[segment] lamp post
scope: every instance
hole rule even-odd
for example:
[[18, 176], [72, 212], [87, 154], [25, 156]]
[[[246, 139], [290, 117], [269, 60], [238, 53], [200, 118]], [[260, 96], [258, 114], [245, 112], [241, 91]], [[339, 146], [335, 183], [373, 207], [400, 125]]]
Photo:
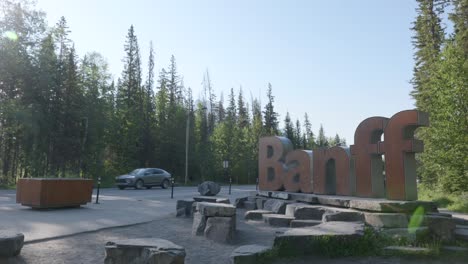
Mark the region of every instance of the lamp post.
[[229, 176], [229, 196], [231, 193], [231, 189], [232, 179], [228, 172], [229, 162], [228, 160], [224, 160], [223, 163], [223, 167], [225, 171], [225, 175], [228, 176]]
[[98, 176], [98, 180], [97, 191], [96, 202], [94, 203], [99, 204], [99, 200], [100, 188], [101, 178], [102, 177]]
[[189, 139], [189, 135], [190, 117], [190, 110], [187, 115], [186, 132], [186, 141], [185, 158], [185, 180], [184, 182], [186, 186], [188, 182], [188, 157]]
[[173, 199], [174, 191], [174, 177], [171, 177], [171, 199]]

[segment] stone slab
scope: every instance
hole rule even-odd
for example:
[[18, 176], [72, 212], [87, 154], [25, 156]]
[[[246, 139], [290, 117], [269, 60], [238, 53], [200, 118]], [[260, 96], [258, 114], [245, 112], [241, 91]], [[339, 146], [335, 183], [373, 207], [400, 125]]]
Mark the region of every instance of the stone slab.
[[236, 209], [233, 205], [227, 204], [210, 203], [206, 202], [198, 202], [197, 205], [197, 212], [201, 214], [208, 217], [214, 217], [218, 216], [223, 217], [228, 217], [232, 216], [236, 214]]
[[286, 192], [271, 192], [270, 197], [273, 198], [281, 199], [285, 200], [289, 200], [290, 198], [290, 194]]
[[268, 197], [266, 198], [270, 197], [271, 193], [272, 192], [266, 191], [260, 191], [260, 189], [257, 193], [258, 196]]
[[287, 216], [283, 214], [263, 214], [263, 221], [271, 226], [282, 227], [289, 227], [292, 220], [294, 220], [294, 217]]
[[384, 252], [387, 254], [391, 255], [400, 254], [409, 255], [413, 255], [428, 254], [432, 251], [428, 248], [419, 247], [401, 246], [388, 246], [384, 248]]
[[192, 226], [192, 235], [197, 235], [195, 236], [203, 235], [206, 225], [206, 223], [207, 217], [197, 212], [193, 214], [195, 215], [194, 216]]
[[289, 227], [294, 228], [308, 227], [315, 226], [323, 223], [322, 222], [321, 220], [320, 220], [292, 220]]
[[256, 208], [259, 209], [263, 209], [264, 205], [267, 200], [267, 198], [263, 197], [257, 197], [256, 202]]
[[458, 228], [454, 230], [454, 234], [455, 238], [463, 241], [468, 241], [468, 229], [458, 229]]
[[271, 247], [264, 246], [262, 245], [253, 244], [251, 245], [245, 245], [237, 248], [232, 252], [231, 257], [231, 263], [234, 264], [257, 264], [260, 260], [259, 256], [260, 257], [263, 253], [264, 254], [271, 250]]
[[419, 207], [423, 207], [426, 213], [431, 212], [435, 213], [438, 212], [436, 205], [432, 202], [422, 201], [394, 201], [379, 199], [372, 199], [354, 199], [350, 201], [349, 207], [352, 208], [366, 211], [383, 212], [408, 213], [412, 213]]
[[24, 242], [24, 235], [21, 233], [14, 232], [8, 231], [0, 231], [0, 257], [13, 257], [19, 255], [23, 246]]
[[196, 196], [192, 198], [197, 202], [204, 202], [219, 203], [230, 204], [230, 202], [229, 198], [222, 197], [204, 196]]
[[298, 193], [290, 193], [290, 199], [299, 202], [303, 202], [311, 204], [317, 204], [318, 202], [317, 196], [312, 194]]
[[342, 242], [346, 242], [353, 243], [358, 238], [364, 236], [364, 223], [354, 222], [327, 222], [312, 227], [302, 228], [291, 228], [280, 234], [277, 234], [274, 241], [274, 248], [278, 248], [280, 250], [283, 248], [288, 249], [293, 248], [299, 252], [309, 253], [315, 248], [314, 245], [320, 237], [326, 237], [331, 240], [336, 239]]
[[366, 213], [364, 214], [365, 220], [365, 222], [370, 225], [377, 228], [404, 228], [408, 227], [408, 219], [406, 215], [401, 213]]
[[284, 214], [286, 208], [287, 202], [281, 200], [275, 199], [269, 199], [265, 202], [263, 210], [264, 209], [265, 210], [271, 211], [277, 214]]
[[233, 241], [235, 234], [235, 216], [230, 217], [209, 217], [206, 222], [206, 226], [204, 232], [204, 236], [208, 239], [212, 240], [216, 242], [225, 243], [229, 243]]
[[107, 243], [105, 248], [106, 252], [105, 264], [134, 264], [147, 263], [170, 264], [184, 264], [186, 252], [184, 248], [167, 240], [155, 238], [141, 238], [139, 239], [131, 239], [112, 242], [113, 241]]
[[178, 200], [176, 204], [176, 217], [184, 216], [188, 217], [192, 215], [192, 208], [194, 202], [196, 202], [192, 199], [185, 199], [183, 200]]
[[453, 233], [456, 227], [455, 223], [451, 217], [446, 217], [430, 215], [426, 215], [424, 218], [424, 222], [423, 222], [429, 229], [432, 235], [436, 236], [436, 237], [442, 241], [449, 241], [453, 240]]
[[346, 211], [342, 210], [344, 211], [337, 211], [333, 212], [329, 211], [323, 214], [322, 219], [323, 222], [339, 221], [350, 222], [354, 222], [359, 221], [364, 222], [365, 220], [364, 214], [362, 212], [354, 211], [348, 210], [350, 211]]
[[324, 207], [317, 205], [308, 205], [304, 206], [296, 206], [294, 210], [293, 217], [294, 215], [295, 219], [302, 220], [322, 220], [323, 215], [327, 212], [328, 212], [328, 209]]
[[441, 249], [446, 252], [455, 253], [468, 253], [468, 248], [464, 247], [456, 246], [442, 246]]
[[294, 216], [295, 209], [298, 207], [305, 206], [309, 206], [309, 204], [303, 203], [290, 203], [286, 205], [285, 214], [285, 215], [290, 216]]
[[325, 205], [348, 208], [350, 207], [350, 198], [347, 198], [339, 196], [334, 197], [328, 196], [317, 196], [318, 203]]
[[245, 201], [244, 204], [244, 208], [247, 210], [253, 210], [257, 209], [256, 202], [257, 201]]
[[415, 241], [419, 238], [421, 238], [425, 236], [429, 231], [428, 227], [418, 227], [416, 228], [385, 228], [380, 230], [381, 234], [391, 237], [393, 239], [397, 239], [404, 238], [409, 241]]
[[238, 208], [243, 208], [244, 206], [244, 202], [248, 200], [248, 197], [239, 197], [241, 198], [236, 198], [234, 204], [235, 207]]
[[263, 215], [266, 214], [273, 214], [273, 212], [271, 211], [266, 210], [262, 210], [256, 209], [258, 210], [254, 210], [246, 211], [244, 217], [245, 220], [262, 221], [263, 219]]

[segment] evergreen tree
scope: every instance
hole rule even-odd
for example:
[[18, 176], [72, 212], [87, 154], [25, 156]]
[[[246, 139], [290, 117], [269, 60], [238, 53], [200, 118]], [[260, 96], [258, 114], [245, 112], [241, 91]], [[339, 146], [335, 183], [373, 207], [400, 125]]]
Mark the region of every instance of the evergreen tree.
[[325, 135], [325, 133], [322, 125], [320, 125], [320, 127], [316, 143], [317, 147], [328, 147], [329, 145], [329, 143]]
[[265, 123], [264, 121], [265, 131], [266, 135], [277, 135], [278, 133], [278, 115], [274, 110], [274, 97], [272, 94], [272, 87], [270, 83], [269, 82], [267, 92], [268, 102], [263, 113], [264, 113]]

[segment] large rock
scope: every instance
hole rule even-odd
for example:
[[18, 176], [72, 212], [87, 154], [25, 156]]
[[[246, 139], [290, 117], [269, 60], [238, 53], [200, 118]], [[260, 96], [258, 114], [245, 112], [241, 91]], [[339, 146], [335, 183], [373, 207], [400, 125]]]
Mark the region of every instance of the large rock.
[[181, 216], [185, 216], [189, 217], [192, 216], [192, 208], [194, 202], [196, 202], [192, 199], [186, 199], [184, 200], [178, 200], [176, 206], [176, 215], [177, 217]]
[[185, 249], [182, 247], [167, 240], [155, 238], [143, 238], [141, 239], [131, 239], [113, 242], [108, 242], [105, 247], [106, 253], [105, 264], [183, 264], [185, 260]]
[[313, 194], [301, 193], [290, 193], [290, 199], [299, 202], [303, 202], [311, 204], [315, 204], [319, 202], [318, 201], [317, 196]]
[[270, 249], [271, 251], [271, 247], [261, 246], [263, 245], [252, 244], [254, 245], [245, 245], [237, 248], [232, 252], [231, 257], [231, 263], [234, 264], [257, 264], [260, 260], [261, 255], [267, 253]]
[[206, 181], [198, 185], [198, 192], [203, 196], [212, 196], [216, 195], [220, 192], [221, 188], [222, 187], [218, 184], [214, 182], [210, 181]]
[[294, 217], [287, 216], [282, 214], [263, 214], [263, 221], [271, 226], [282, 227], [289, 227], [292, 220], [294, 220]]
[[232, 205], [228, 204], [220, 204], [203, 202], [199, 202], [198, 204], [197, 202], [197, 212], [201, 214], [208, 217], [216, 217], [214, 216], [228, 217], [232, 216], [236, 214], [236, 209], [237, 208]]
[[18, 233], [9, 231], [0, 231], [0, 257], [11, 257], [19, 255], [23, 246], [24, 242], [24, 236], [22, 233]]
[[305, 206], [309, 206], [308, 204], [302, 203], [290, 203], [286, 205], [285, 214], [286, 215], [294, 217], [295, 209], [298, 207]]
[[453, 240], [453, 233], [456, 227], [456, 226], [452, 218], [439, 216], [428, 215], [424, 217], [424, 222], [425, 224], [429, 229], [432, 235], [443, 241], [449, 241]]
[[235, 226], [236, 217], [234, 216], [231, 217], [209, 217], [206, 222], [206, 227], [204, 231], [205, 237], [209, 239], [217, 242], [226, 243], [230, 243], [234, 239], [235, 231], [236, 227]]
[[229, 198], [221, 197], [203, 196], [196, 196], [192, 198], [197, 202], [206, 202], [217, 203], [221, 203], [230, 204], [230, 202]]
[[192, 235], [203, 235], [205, 230], [207, 217], [197, 212], [195, 212], [192, 226]]
[[259, 221], [263, 220], [263, 215], [266, 214], [273, 214], [273, 212], [272, 211], [262, 210], [251, 210], [245, 212], [244, 219], [247, 220]]
[[370, 225], [376, 228], [401, 228], [408, 227], [408, 219], [406, 215], [405, 214], [397, 213], [366, 213], [364, 214], [365, 218], [365, 222]]
[[279, 199], [288, 200], [290, 199], [290, 194], [285, 192], [271, 192], [271, 195], [270, 193], [271, 198], [275, 198]]
[[393, 239], [399, 239], [404, 238], [405, 240], [413, 242], [419, 239], [422, 239], [426, 237], [429, 231], [428, 227], [415, 227], [411, 228], [385, 228], [380, 230], [380, 233]]
[[242, 204], [244, 204], [244, 208], [247, 210], [253, 210], [257, 209], [257, 205], [256, 201], [246, 201]]
[[321, 242], [321, 238], [325, 238], [329, 241], [337, 240], [341, 243], [356, 243], [356, 239], [364, 235], [364, 223], [360, 222], [327, 222], [312, 227], [304, 228], [292, 228], [276, 236], [274, 242], [274, 247], [281, 251], [282, 250], [292, 250], [301, 254], [306, 254], [311, 253], [317, 248], [315, 245]]
[[336, 196], [317, 196], [318, 203], [325, 205], [327, 205], [339, 207], [343, 207], [347, 208], [350, 207], [350, 199], [346, 197]]
[[266, 198], [262, 197], [257, 197], [256, 202], [256, 208], [259, 209], [263, 209], [264, 207], [264, 205], [267, 200]]
[[322, 220], [324, 222], [339, 221], [350, 222], [354, 222], [359, 221], [364, 222], [364, 214], [361, 212], [349, 210], [345, 210], [341, 211], [334, 211], [336, 212], [327, 211], [324, 215], [323, 213]]
[[263, 209], [266, 210], [271, 211], [277, 214], [284, 214], [285, 212], [286, 207], [287, 203], [285, 201], [273, 199], [268, 199], [264, 204]]
[[454, 234], [457, 239], [462, 240], [468, 242], [468, 229], [467, 229], [458, 228], [454, 230]]
[[383, 212], [408, 213], [413, 213], [418, 207], [422, 207], [426, 213], [429, 212], [438, 212], [437, 207], [433, 202], [423, 201], [392, 201], [380, 199], [375, 199], [370, 198], [366, 199], [359, 199], [351, 200], [349, 206], [351, 208], [368, 211]]

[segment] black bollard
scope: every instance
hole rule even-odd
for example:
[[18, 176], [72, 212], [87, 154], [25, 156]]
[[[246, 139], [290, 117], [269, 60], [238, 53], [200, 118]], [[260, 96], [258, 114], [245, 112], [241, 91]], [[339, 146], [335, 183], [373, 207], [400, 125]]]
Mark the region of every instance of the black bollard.
[[174, 178], [171, 178], [171, 199], [173, 199], [174, 191]]
[[231, 189], [232, 179], [233, 178], [229, 177], [229, 196], [231, 193]]
[[98, 181], [97, 190], [96, 202], [94, 203], [99, 204], [99, 199], [100, 189], [101, 177], [98, 177]]
[[258, 191], [259, 178], [257, 176], [256, 181], [256, 190]]

